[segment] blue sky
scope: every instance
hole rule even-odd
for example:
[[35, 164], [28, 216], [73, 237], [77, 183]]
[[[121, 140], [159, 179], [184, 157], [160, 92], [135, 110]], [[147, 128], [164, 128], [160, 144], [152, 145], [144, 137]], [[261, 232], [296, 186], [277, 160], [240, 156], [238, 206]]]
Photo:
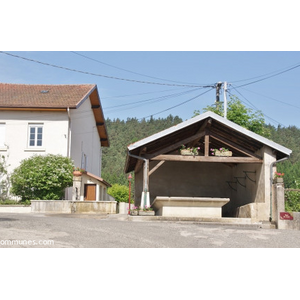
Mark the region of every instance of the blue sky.
[[[229, 83], [229, 93], [238, 97], [249, 108], [262, 111], [268, 124], [285, 126], [294, 125], [300, 128], [299, 76], [300, 72], [300, 52], [296, 51], [82, 51], [4, 51], [7, 53], [23, 57], [23, 59], [0, 53], [0, 81], [6, 83], [35, 84], [74, 84], [93, 83], [97, 84], [104, 112], [105, 117], [112, 119], [119, 118], [125, 120], [129, 117], [148, 118], [152, 115], [155, 118], [163, 118], [170, 114], [180, 117], [184, 120], [192, 117], [194, 110], [199, 110], [203, 113], [203, 108], [214, 103], [215, 99], [215, 90], [205, 86], [210, 86], [220, 81]], [[48, 66], [36, 62], [25, 60], [24, 58], [58, 66], [63, 68]], [[88, 74], [62, 69], [67, 68], [94, 74]]]

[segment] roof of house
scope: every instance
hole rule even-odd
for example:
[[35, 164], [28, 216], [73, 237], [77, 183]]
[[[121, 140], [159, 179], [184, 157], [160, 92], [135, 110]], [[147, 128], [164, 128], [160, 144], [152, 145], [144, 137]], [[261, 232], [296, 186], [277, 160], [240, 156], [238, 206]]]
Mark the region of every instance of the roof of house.
[[96, 84], [63, 85], [40, 85], [16, 84], [0, 83], [0, 110], [46, 110], [77, 109], [86, 99], [90, 98], [96, 124], [101, 141], [101, 146], [109, 146], [108, 136], [105, 124], [105, 121]]
[[[209, 111], [162, 131], [134, 143], [128, 146], [129, 153], [138, 156], [146, 156], [149, 158], [153, 157], [161, 153], [174, 152], [175, 147], [179, 148], [182, 141], [199, 142], [204, 143], [204, 136], [206, 131], [210, 135], [209, 148], [216, 148], [232, 146], [233, 154], [235, 156], [243, 157], [250, 153], [254, 153], [260, 149], [265, 145], [270, 147], [275, 150], [277, 159], [290, 156], [291, 150], [257, 134], [238, 125], [237, 124]], [[136, 158], [127, 156], [125, 168], [125, 172], [129, 172], [133, 170], [137, 162]], [[196, 137], [190, 140], [189, 137]]]
[[93, 174], [89, 172], [86, 172], [85, 174], [90, 177], [102, 183], [108, 187], [111, 187], [111, 184], [106, 181], [102, 178]]
[[93, 84], [75, 85], [38, 85], [14, 84], [0, 83], [0, 107], [3, 108], [77, 108], [97, 86]]

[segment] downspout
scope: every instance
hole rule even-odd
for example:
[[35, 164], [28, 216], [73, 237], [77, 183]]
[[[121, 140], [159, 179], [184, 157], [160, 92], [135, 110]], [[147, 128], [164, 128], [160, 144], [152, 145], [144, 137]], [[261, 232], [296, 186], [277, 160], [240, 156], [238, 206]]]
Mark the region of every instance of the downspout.
[[[68, 116], [68, 135], [67, 140], [68, 138], [67, 143], [67, 157], [70, 158], [71, 158], [71, 121], [70, 110], [68, 106], [67, 110]], [[69, 189], [66, 189], [67, 193], [66, 198], [69, 199]], [[77, 199], [77, 194], [76, 197]], [[71, 198], [72, 200], [72, 197]]]
[[[143, 160], [145, 164], [144, 166], [143, 173], [144, 184], [141, 202], [142, 205], [140, 206], [145, 207], [147, 204], [147, 196], [149, 192], [148, 189], [148, 172], [147, 174], [148, 166], [148, 159], [144, 158], [145, 157], [138, 156], [131, 154], [128, 150], [128, 155], [131, 157], [141, 160]], [[142, 201], [143, 199], [143, 203]]]
[[67, 150], [67, 157], [70, 158], [71, 156], [71, 121], [70, 110], [68, 106], [67, 110], [68, 116], [68, 135]]
[[289, 157], [290, 156], [285, 157], [276, 161], [272, 162], [270, 165], [270, 213], [269, 220], [271, 223], [272, 219], [272, 190], [273, 178], [272, 173], [273, 175], [273, 169], [274, 165], [276, 165], [278, 163], [286, 160], [290, 158]]

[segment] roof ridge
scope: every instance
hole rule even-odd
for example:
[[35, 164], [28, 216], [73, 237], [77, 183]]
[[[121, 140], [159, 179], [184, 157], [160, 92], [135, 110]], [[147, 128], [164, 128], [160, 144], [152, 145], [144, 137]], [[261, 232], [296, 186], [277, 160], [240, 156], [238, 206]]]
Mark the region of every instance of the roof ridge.
[[22, 86], [20, 85], [25, 86], [23, 85], [28, 86], [95, 86], [96, 84], [89, 83], [79, 84], [46, 84], [48, 83], [42, 84], [32, 84], [20, 83], [22, 84], [18, 83], [6, 83], [0, 82], [1, 85], [17, 85]]

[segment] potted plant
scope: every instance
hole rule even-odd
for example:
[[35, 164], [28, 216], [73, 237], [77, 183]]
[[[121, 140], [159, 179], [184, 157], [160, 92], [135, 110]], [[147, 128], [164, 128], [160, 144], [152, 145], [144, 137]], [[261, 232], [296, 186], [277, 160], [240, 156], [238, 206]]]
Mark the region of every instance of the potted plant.
[[218, 149], [210, 149], [211, 151], [211, 155], [218, 156], [223, 156], [227, 157], [232, 156], [232, 151], [228, 151], [230, 150], [224, 147], [222, 147]]
[[145, 206], [144, 208], [139, 210], [139, 215], [142, 216], [154, 216], [155, 214], [154, 210], [152, 210], [154, 209], [150, 207], [152, 206]]
[[130, 215], [135, 216], [137, 216], [139, 213], [139, 207], [137, 206], [135, 206], [131, 209], [130, 209], [129, 213], [130, 211]]
[[73, 175], [76, 176], [82, 176], [82, 174], [86, 172], [85, 170], [78, 167], [74, 168], [73, 169]]
[[184, 145], [182, 145], [180, 149], [180, 153], [181, 155], [190, 156], [194, 156], [199, 154], [200, 147], [188, 147], [188, 148]]
[[280, 173], [276, 171], [274, 175], [274, 183], [283, 183], [283, 179], [284, 173]]

